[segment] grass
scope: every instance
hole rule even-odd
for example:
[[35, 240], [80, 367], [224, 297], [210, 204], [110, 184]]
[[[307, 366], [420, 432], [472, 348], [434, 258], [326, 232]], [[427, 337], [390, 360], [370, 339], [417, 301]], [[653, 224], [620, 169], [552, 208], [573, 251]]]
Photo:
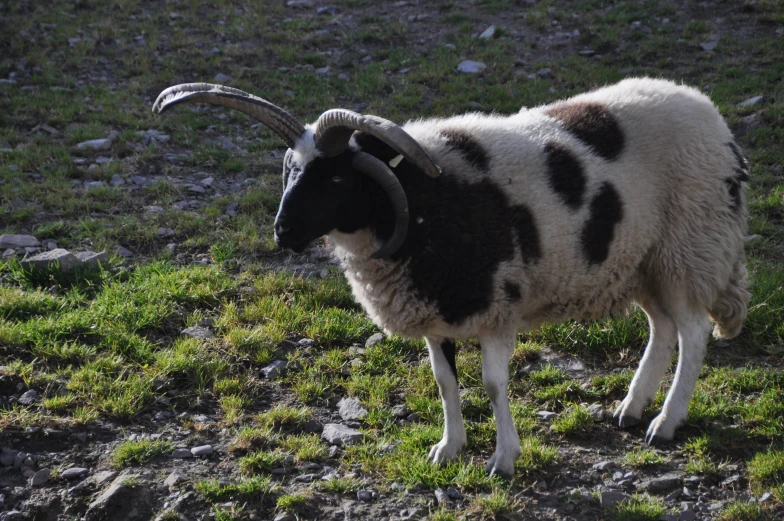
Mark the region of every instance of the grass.
[[[375, 485], [461, 486], [470, 512], [482, 518], [513, 516], [504, 510], [529, 483], [572, 463], [559, 457], [558, 447], [585, 444], [611, 437], [625, 450], [625, 465], [649, 471], [685, 455], [689, 474], [718, 474], [728, 464], [739, 464], [755, 495], [771, 490], [775, 500], [763, 504], [733, 503], [721, 514], [725, 520], [767, 519], [784, 499], [780, 441], [784, 436], [784, 226], [782, 88], [784, 44], [775, 29], [784, 19], [780, 2], [761, 0], [750, 9], [724, 0], [708, 11], [670, 2], [544, 0], [535, 3], [489, 0], [458, 6], [442, 1], [425, 24], [376, 12], [366, 0], [339, 1], [341, 25], [270, 2], [236, 6], [176, 4], [181, 18], [169, 18], [169, 7], [124, 0], [112, 4], [62, 5], [54, 12], [41, 3], [4, 2], [3, 15], [12, 29], [0, 37], [0, 79], [16, 74], [16, 84], [0, 84], [0, 141], [13, 150], [0, 153], [0, 233], [30, 233], [76, 251], [90, 249], [112, 253], [109, 265], [68, 275], [55, 270], [38, 273], [22, 270], [18, 259], [0, 259], [0, 387], [0, 395], [36, 388], [42, 400], [30, 406], [0, 405], [0, 428], [13, 437], [31, 427], [87, 430], [97, 421], [124, 427], [163, 409], [176, 413], [197, 409], [219, 420], [232, 452], [222, 463], [245, 476], [233, 483], [202, 481], [194, 487], [214, 508], [216, 519], [246, 519], [258, 505], [269, 519], [275, 510], [295, 512], [308, 499], [297, 490], [273, 484], [265, 474], [291, 454], [297, 464], [330, 460], [328, 444], [304, 428], [344, 395], [357, 396], [370, 411], [362, 426], [367, 440], [334, 456], [342, 472], [360, 470]], [[520, 336], [512, 361], [513, 375], [509, 391], [522, 451], [514, 481], [487, 478], [482, 467], [496, 443], [492, 411], [481, 383], [481, 359], [473, 342], [461, 343], [456, 361], [470, 445], [461, 460], [437, 468], [424, 458], [440, 437], [444, 415], [422, 341], [392, 337], [356, 356], [348, 350], [377, 331], [334, 267], [324, 279], [304, 260], [282, 266], [275, 252], [271, 229], [280, 196], [281, 145], [267, 128], [253, 129], [247, 116], [219, 109], [183, 109], [159, 118], [148, 107], [161, 88], [180, 81], [211, 81], [218, 71], [230, 75], [233, 85], [274, 100], [309, 122], [329, 107], [368, 104], [364, 111], [397, 121], [477, 110], [510, 113], [635, 75], [661, 76], [704, 88], [729, 122], [751, 162], [749, 233], [759, 236], [746, 245], [753, 297], [745, 329], [737, 339], [713, 343], [671, 458], [623, 439], [605, 423], [593, 423], [583, 404], [598, 402], [609, 408], [625, 395], [649, 332], [642, 312], [595, 322], [553, 324]], [[172, 450], [166, 441], [141, 440], [117, 444], [110, 458], [116, 467], [142, 464]], [[640, 495], [607, 514], [612, 520], [658, 519], [663, 505]], [[517, 370], [537, 363], [548, 349], [577, 356], [591, 368], [586, 377], [547, 363], [517, 376]], [[322, 494], [350, 495], [366, 482], [343, 477], [315, 484]], [[106, 137], [112, 129], [120, 134], [99, 165], [98, 153], [75, 149], [84, 140]], [[287, 360], [290, 369], [274, 381], [259, 380], [259, 369], [275, 360]], [[209, 322], [216, 338], [205, 341], [181, 336], [183, 328]], [[480, 77], [457, 74], [454, 67], [464, 59], [480, 60], [488, 66]], [[540, 44], [553, 32], [568, 33], [581, 32], [565, 50]], [[195, 197], [185, 185], [210, 176], [221, 186]], [[420, 419], [404, 426], [390, 412], [404, 402]], [[117, 174], [127, 185], [85, 189], [84, 181], [110, 181]], [[492, 18], [498, 38], [479, 40], [474, 36]], [[550, 428], [535, 416], [542, 408], [560, 413]], [[169, 135], [166, 143], [144, 143], [148, 129]], [[183, 427], [207, 436], [215, 426], [183, 422]], [[713, 54], [698, 48], [714, 34], [722, 35]], [[222, 150], [219, 137], [226, 137], [248, 153]], [[126, 188], [137, 174], [152, 181], [135, 191]], [[135, 253], [129, 262], [112, 252], [119, 243]], [[761, 93], [766, 97], [755, 107], [740, 107], [739, 102]], [[430, 519], [460, 519], [463, 513], [439, 510]], [[761, 125], [746, 131], [743, 118], [757, 114]], [[643, 417], [643, 426], [662, 402], [662, 392]], [[597, 57], [576, 56], [577, 49], [593, 49]], [[158, 228], [173, 228], [174, 237], [158, 236]], [[316, 341], [310, 348], [295, 344], [301, 337]], [[178, 203], [196, 199], [198, 204], [180, 211]], [[548, 78], [534, 75], [544, 66], [552, 70]], [[333, 72], [319, 76], [312, 69], [326, 66]], [[59, 132], [32, 129], [41, 122]], [[731, 29], [716, 19], [733, 20]]]
[[136, 441], [126, 441], [118, 445], [112, 453], [112, 464], [119, 469], [134, 464], [142, 464], [171, 452], [174, 448], [170, 441], [161, 439], [155, 440], [148, 440], [145, 439]]
[[615, 506], [610, 516], [611, 521], [658, 521], [661, 516], [665, 514], [666, 510], [661, 499], [639, 494], [621, 502]]

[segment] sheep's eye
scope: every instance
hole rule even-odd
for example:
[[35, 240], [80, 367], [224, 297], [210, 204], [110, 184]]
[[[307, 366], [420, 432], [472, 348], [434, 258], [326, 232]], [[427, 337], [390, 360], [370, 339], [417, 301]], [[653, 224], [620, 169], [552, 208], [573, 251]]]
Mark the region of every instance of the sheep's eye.
[[341, 176], [337, 176], [337, 175], [332, 177], [331, 181], [335, 183], [339, 183], [343, 181], [343, 179]]

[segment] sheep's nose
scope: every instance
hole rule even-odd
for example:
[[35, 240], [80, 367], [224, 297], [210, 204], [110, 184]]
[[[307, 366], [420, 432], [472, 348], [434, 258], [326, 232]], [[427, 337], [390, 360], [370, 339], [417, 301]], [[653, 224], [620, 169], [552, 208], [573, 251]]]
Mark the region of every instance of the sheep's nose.
[[274, 226], [276, 241], [280, 246], [285, 246], [299, 242], [305, 237], [305, 226], [299, 219], [288, 216], [279, 216], [276, 220]]

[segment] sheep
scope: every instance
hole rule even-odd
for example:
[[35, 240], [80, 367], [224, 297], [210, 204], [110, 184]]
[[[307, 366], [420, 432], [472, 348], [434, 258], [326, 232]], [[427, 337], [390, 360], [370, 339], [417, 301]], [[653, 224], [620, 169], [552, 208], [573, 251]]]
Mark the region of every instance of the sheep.
[[287, 143], [283, 172], [284, 191], [274, 227], [277, 245], [298, 252], [326, 234], [355, 295], [372, 320], [387, 332], [425, 340], [444, 409], [444, 435], [428, 454], [435, 464], [456, 459], [467, 442], [458, 393], [455, 340], [478, 338], [481, 347], [483, 383], [494, 411], [497, 433], [496, 451], [485, 466], [489, 473], [511, 476], [521, 448], [507, 397], [508, 367], [518, 333], [559, 321], [598, 319], [626, 311], [634, 303], [648, 315], [651, 336], [628, 392], [613, 416], [620, 429], [636, 425], [656, 394], [678, 344], [680, 348], [675, 377], [661, 411], [647, 428], [646, 441], [653, 446], [668, 443], [685, 418], [702, 364], [712, 323], [715, 338], [731, 338], [740, 333], [750, 297], [743, 255], [743, 238], [746, 228], [745, 191], [749, 167], [725, 122], [709, 99], [694, 89], [663, 80], [637, 77], [568, 99], [507, 116], [472, 113], [448, 118], [414, 120], [400, 127], [386, 120], [341, 109], [327, 110], [313, 125], [303, 126], [282, 108], [239, 90], [207, 84], [181, 84], [163, 91], [152, 109], [159, 112], [179, 102], [204, 102], [238, 109], [265, 123]]

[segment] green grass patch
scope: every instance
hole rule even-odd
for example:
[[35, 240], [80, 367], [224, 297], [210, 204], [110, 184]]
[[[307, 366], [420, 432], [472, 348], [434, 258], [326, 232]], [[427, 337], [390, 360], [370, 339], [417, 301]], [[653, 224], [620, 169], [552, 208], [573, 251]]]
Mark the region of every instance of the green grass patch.
[[144, 439], [136, 441], [127, 441], [123, 442], [116, 447], [112, 454], [112, 462], [114, 466], [119, 468], [126, 467], [133, 464], [143, 464], [155, 458], [171, 452], [174, 448], [170, 441], [161, 439], [155, 440], [150, 440]]

